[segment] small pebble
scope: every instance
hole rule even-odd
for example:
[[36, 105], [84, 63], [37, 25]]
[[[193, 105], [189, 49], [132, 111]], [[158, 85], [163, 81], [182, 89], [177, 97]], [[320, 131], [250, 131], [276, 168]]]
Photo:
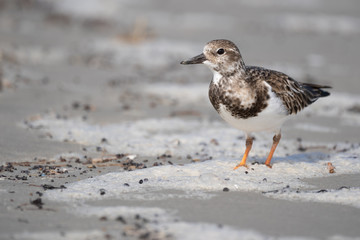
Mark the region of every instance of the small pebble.
[[210, 140], [210, 143], [216, 146], [220, 145], [219, 144], [219, 142], [215, 139], [214, 138]]
[[116, 221], [118, 221], [124, 224], [126, 224], [126, 221], [122, 216], [118, 216], [116, 219]]
[[38, 191], [35, 193], [38, 194], [40, 197], [44, 194]]
[[100, 190], [100, 195], [105, 195], [106, 194], [106, 190], [104, 189], [100, 189], [99, 192]]
[[19, 222], [24, 223], [28, 223], [30, 222], [26, 219], [18, 219]]
[[223, 187], [223, 192], [229, 192], [231, 190], [229, 188], [225, 187], [224, 189]]
[[322, 189], [318, 191], [317, 192], [317, 193], [321, 193], [328, 192], [326, 189]]
[[129, 155], [126, 157], [130, 160], [134, 160], [137, 156], [138, 155]]
[[125, 157], [125, 154], [116, 154], [116, 158], [120, 159], [121, 158]]
[[80, 103], [76, 101], [72, 103], [72, 108], [74, 109], [78, 109], [80, 107]]
[[37, 199], [30, 201], [30, 203], [36, 206], [40, 209], [42, 209], [42, 208], [44, 204], [45, 203], [43, 203], [41, 198], [37, 198]]
[[143, 180], [141, 180], [143, 179], [139, 180], [139, 184], [143, 184]]
[[151, 233], [150, 232], [146, 232], [144, 233], [139, 236], [139, 239], [150, 239]]

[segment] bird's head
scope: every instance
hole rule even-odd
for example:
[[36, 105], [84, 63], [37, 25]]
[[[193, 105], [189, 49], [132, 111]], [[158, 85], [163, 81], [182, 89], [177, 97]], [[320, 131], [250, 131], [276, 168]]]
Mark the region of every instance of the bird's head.
[[235, 73], [244, 71], [245, 65], [243, 61], [239, 50], [235, 44], [228, 40], [220, 39], [218, 40], [213, 40], [207, 43], [204, 48], [201, 54], [187, 60], [181, 62], [181, 64], [187, 65], [188, 64], [200, 64], [202, 63], [206, 65], [214, 72], [220, 73], [222, 76], [231, 75]]

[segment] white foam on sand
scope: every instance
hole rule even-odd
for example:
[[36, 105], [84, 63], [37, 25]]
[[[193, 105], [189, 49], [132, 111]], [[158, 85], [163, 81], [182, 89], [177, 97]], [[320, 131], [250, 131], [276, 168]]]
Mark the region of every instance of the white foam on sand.
[[[175, 156], [185, 156], [190, 155], [194, 158], [204, 159], [212, 157], [237, 157], [243, 154], [245, 144], [243, 139], [238, 139], [243, 133], [229, 127], [224, 123], [220, 122], [211, 122], [207, 120], [186, 120], [178, 118], [147, 119], [116, 124], [104, 125], [91, 124], [80, 119], [59, 119], [55, 116], [49, 115], [28, 123], [31, 128], [38, 129], [44, 133], [50, 133], [54, 140], [63, 141], [71, 141], [86, 145], [103, 146], [109, 153], [126, 153], [137, 154], [145, 156], [157, 156], [166, 153]], [[272, 135], [258, 134], [256, 146], [266, 145], [267, 147], [258, 147], [252, 152], [253, 156], [266, 154], [271, 143]], [[297, 149], [295, 143], [286, 147], [289, 151]], [[101, 145], [100, 143], [103, 138], [107, 139], [108, 144]], [[279, 146], [278, 153], [281, 156], [283, 146]], [[212, 143], [212, 139], [216, 139], [217, 143]]]
[[[225, 187], [232, 191], [241, 191], [264, 192], [275, 191], [283, 189], [305, 189], [311, 187], [300, 180], [304, 178], [323, 177], [330, 175], [327, 165], [329, 161], [336, 167], [336, 174], [360, 173], [360, 163], [356, 157], [350, 157], [360, 153], [359, 146], [355, 152], [346, 154], [336, 154], [328, 158], [322, 154], [302, 154], [290, 156], [282, 159], [275, 158], [274, 165], [271, 170], [263, 165], [251, 165], [249, 169], [243, 168], [236, 170], [232, 170], [237, 161], [236, 159], [223, 159], [211, 160], [199, 163], [185, 164], [184, 166], [176, 165], [171, 165], [155, 167], [127, 172], [115, 172], [76, 182], [67, 185], [67, 189], [48, 191], [46, 193], [46, 198], [56, 201], [80, 201], [112, 198], [129, 200], [131, 199], [152, 200], [168, 198], [191, 197], [208, 198], [215, 192], [222, 191]], [[177, 190], [174, 194], [165, 192], [161, 193], [164, 190]], [[100, 195], [100, 189], [105, 189], [106, 194]], [[360, 197], [360, 192], [353, 193], [359, 197]], [[327, 202], [333, 202], [329, 198]], [[318, 194], [319, 198], [324, 195]], [[346, 201], [342, 204], [349, 204]], [[289, 199], [294, 198], [289, 195]]]

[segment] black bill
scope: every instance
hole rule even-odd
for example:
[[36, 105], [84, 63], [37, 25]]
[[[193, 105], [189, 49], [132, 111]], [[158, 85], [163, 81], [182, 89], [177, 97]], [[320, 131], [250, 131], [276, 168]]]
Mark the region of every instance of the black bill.
[[205, 60], [206, 62], [206, 58], [204, 54], [203, 53], [199, 55], [187, 60], [183, 61], [181, 61], [181, 64], [185, 65], [190, 64], [200, 64], [204, 62]]

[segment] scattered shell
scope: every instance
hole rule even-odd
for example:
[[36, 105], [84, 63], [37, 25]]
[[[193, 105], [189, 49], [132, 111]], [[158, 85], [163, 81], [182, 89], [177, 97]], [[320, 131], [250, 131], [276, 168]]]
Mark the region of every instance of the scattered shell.
[[129, 155], [128, 154], [127, 159], [132, 160], [133, 160], [138, 156], [134, 154], [135, 155]]
[[333, 163], [329, 162], [327, 163], [327, 167], [328, 169], [330, 174], [335, 173], [335, 167], [331, 164]]
[[216, 140], [218, 139], [214, 139], [214, 138], [210, 140], [210, 143], [216, 146], [220, 145], [218, 144], [220, 143]]

